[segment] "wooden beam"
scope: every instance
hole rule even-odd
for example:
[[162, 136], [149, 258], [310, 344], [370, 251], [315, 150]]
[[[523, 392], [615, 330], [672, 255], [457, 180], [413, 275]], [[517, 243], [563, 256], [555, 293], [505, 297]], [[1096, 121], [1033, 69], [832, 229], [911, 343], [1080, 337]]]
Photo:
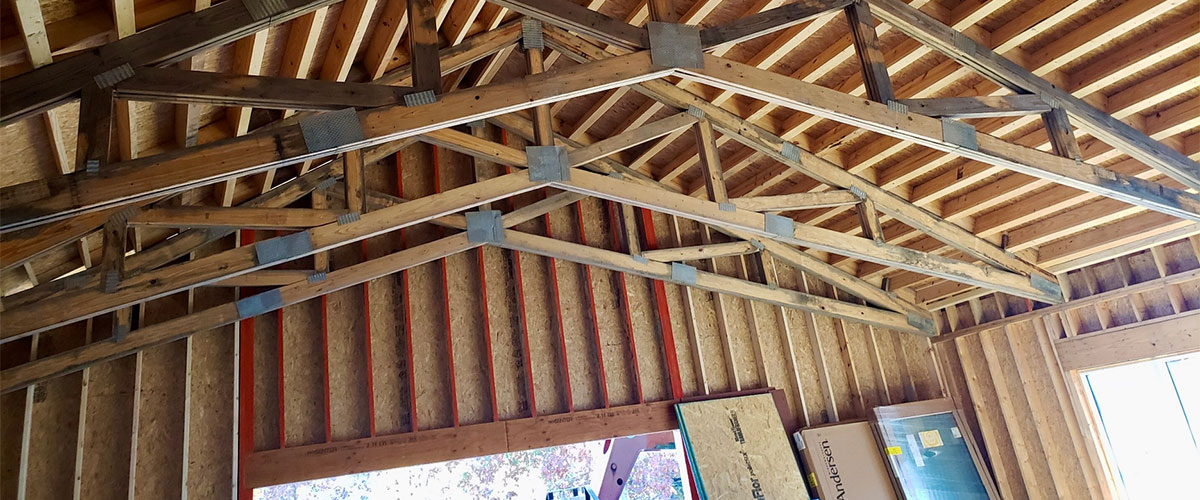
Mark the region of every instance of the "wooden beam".
[[742, 209], [759, 212], [771, 212], [801, 210], [851, 205], [857, 204], [862, 200], [850, 190], [831, 190], [825, 191], [798, 193], [779, 195], [732, 198], [730, 202]]
[[918, 332], [917, 328], [909, 325], [904, 315], [896, 313], [807, 294], [702, 271], [696, 271], [695, 281], [683, 280], [672, 274], [672, 265], [664, 263], [651, 261], [641, 262], [631, 255], [565, 242], [508, 229], [502, 242], [496, 243], [503, 248], [531, 253], [677, 284], [751, 300], [756, 300], [785, 307], [867, 323], [904, 332]]
[[421, 91], [433, 91], [440, 94], [441, 88], [441, 72], [439, 66], [438, 46], [439, 42], [437, 29], [436, 10], [433, 0], [407, 0], [408, 10], [410, 20], [409, 37], [413, 84], [414, 89]]
[[[48, 379], [77, 371], [99, 362], [118, 358], [139, 352], [145, 348], [183, 338], [199, 332], [212, 330], [241, 319], [233, 302], [139, 329], [131, 337], [120, 343], [108, 342], [93, 343], [77, 349], [0, 372], [0, 393], [5, 393]], [[467, 240], [465, 233], [459, 233], [436, 241], [348, 267], [329, 272], [324, 280], [311, 283], [307, 281], [293, 283], [278, 289], [282, 302], [275, 305], [282, 307], [312, 299], [331, 292], [356, 285], [480, 246]], [[560, 193], [506, 214], [502, 217], [502, 226], [511, 228], [579, 200], [575, 194]], [[385, 195], [368, 194], [385, 205], [396, 201]], [[462, 216], [450, 215], [441, 219], [450, 219]]]
[[[488, 56], [513, 47], [521, 38], [520, 20], [515, 20], [488, 31], [483, 32], [465, 39], [462, 43], [442, 48], [439, 52], [439, 64], [442, 76], [466, 67], [475, 62]], [[374, 83], [393, 85], [411, 85], [413, 68], [412, 64], [406, 64], [385, 73], [382, 77], [375, 79]]]
[[802, 0], [738, 19], [725, 24], [701, 30], [701, 42], [704, 50], [713, 50], [722, 46], [731, 45], [755, 38], [771, 34], [811, 20], [833, 10], [840, 9], [852, 3], [852, 0]]
[[1058, 286], [1052, 282], [1044, 282], [1035, 286], [1029, 277], [998, 269], [985, 268], [954, 259], [888, 244], [882, 244], [820, 227], [796, 223], [790, 232], [782, 233], [769, 231], [763, 214], [736, 209], [732, 211], [724, 210], [716, 203], [642, 186], [622, 180], [578, 170], [573, 172], [570, 181], [552, 183], [555, 187], [690, 219], [706, 224], [780, 242], [848, 256], [942, 278], [987, 287], [1015, 295], [1055, 304], [1062, 301]]
[[[119, 160], [128, 160], [138, 156], [139, 139], [138, 132], [139, 127], [133, 115], [132, 103], [126, 100], [118, 99], [113, 103], [116, 129], [116, 149]], [[136, 29], [134, 0], [114, 0], [110, 3], [118, 40], [134, 34]]]
[[[626, 166], [609, 158], [603, 158], [586, 165], [589, 170], [608, 175], [619, 173], [627, 179], [643, 185], [657, 187], [665, 187], [650, 177], [641, 172], [633, 170]], [[515, 114], [508, 114], [489, 118], [488, 121], [513, 133], [527, 140], [532, 140], [533, 134], [533, 127], [530, 121]], [[556, 134], [556, 143], [569, 148], [583, 148], [585, 144], [571, 139], [560, 134]]]
[[[549, 146], [554, 144], [554, 123], [548, 105], [541, 105], [533, 108], [534, 145]], [[543, 73], [545, 69], [544, 51], [540, 48], [526, 48], [523, 50], [526, 60], [526, 67], [528, 75], [535, 75]]]
[[647, 5], [649, 9], [649, 15], [651, 20], [659, 22], [678, 23], [680, 18], [674, 7], [673, 0], [648, 0]]
[[[461, 5], [452, 5], [457, 8], [452, 8], [445, 19], [442, 24], [442, 29], [445, 33], [449, 45], [454, 45], [459, 43], [464, 39], [478, 17], [486, 3], [484, 0], [469, 0]], [[484, 27], [485, 31], [491, 27]], [[448, 2], [452, 4], [456, 2]]]
[[342, 2], [338, 21], [325, 57], [322, 63], [320, 78], [326, 81], [341, 81], [345, 80], [352, 64], [355, 60], [361, 43], [375, 10], [377, 0], [347, 0]]
[[[267, 40], [267, 32], [264, 30], [245, 37], [234, 44], [233, 67], [233, 72], [240, 75], [259, 76], [262, 72]], [[235, 135], [244, 135], [249, 131], [251, 112], [251, 107], [235, 106], [227, 110], [230, 127]]]
[[[703, 83], [726, 89], [793, 109], [956, 154], [961, 156], [1085, 190], [1189, 220], [1200, 221], [1200, 196], [1135, 177], [1116, 173], [1095, 165], [1080, 163], [983, 134], [931, 118], [892, 110], [885, 104], [862, 100], [826, 88], [796, 80], [789, 77], [713, 56], [707, 56], [704, 69], [681, 68], [679, 72]], [[947, 128], [976, 139], [965, 146]]]
[[1083, 155], [1075, 136], [1067, 114], [1062, 108], [1053, 108], [1041, 115], [1050, 141], [1052, 151], [1056, 154], [1065, 158], [1076, 159], [1082, 159]]
[[23, 230], [0, 234], [0, 269], [7, 270], [25, 264], [34, 258], [56, 248], [81, 239], [96, 231], [110, 215], [126, 207], [117, 207], [94, 212], [44, 225]]
[[343, 156], [344, 184], [345, 202], [348, 209], [352, 212], [365, 213], [368, 208], [367, 198], [365, 190], [365, 163], [361, 150], [352, 150], [346, 152]]
[[307, 151], [299, 125], [290, 125], [153, 157], [142, 158], [110, 167], [103, 179], [78, 173], [0, 188], [0, 232], [51, 221], [114, 204], [175, 192], [227, 178], [251, 173], [374, 144], [410, 137], [427, 132], [628, 84], [657, 78], [670, 73], [670, 69], [653, 66], [647, 51], [589, 64], [560, 68], [514, 81], [458, 91], [442, 96], [436, 103], [424, 106], [375, 108], [358, 113], [366, 139], [321, 151]]
[[107, 165], [111, 155], [113, 126], [116, 121], [112, 88], [101, 88], [93, 84], [84, 88], [80, 108], [80, 117], [75, 171], [85, 173], [89, 170], [93, 171]]
[[528, 166], [526, 154], [522, 151], [477, 136], [448, 128], [429, 132], [420, 136], [421, 141], [474, 157], [505, 165], [524, 168]]
[[729, 199], [724, 179], [724, 172], [721, 166], [719, 152], [717, 148], [715, 135], [711, 123], [705, 119], [697, 122], [693, 127], [695, 138], [700, 155], [700, 161], [706, 188], [709, 200], [718, 203], [727, 203]]
[[[363, 214], [358, 221], [345, 225], [333, 223], [289, 235], [290, 241], [308, 241], [297, 250], [289, 250], [277, 255], [281, 237], [261, 241], [252, 246], [241, 247], [160, 269], [143, 273], [123, 281], [118, 289], [110, 293], [94, 288], [64, 290], [60, 297], [74, 305], [70, 310], [62, 310], [58, 301], [42, 301], [7, 310], [4, 323], [0, 328], [0, 341], [7, 341], [139, 302], [186, 290], [231, 276], [264, 268], [286, 261], [325, 251], [381, 234], [410, 226], [485, 203], [542, 187], [544, 183], [532, 182], [525, 173], [514, 173], [429, 196], [400, 205]], [[271, 256], [264, 260], [259, 257], [259, 249]], [[285, 244], [284, 249], [294, 248]]]
[[488, 0], [508, 9], [553, 25], [589, 36], [608, 44], [630, 50], [649, 49], [649, 36], [646, 30], [612, 18], [573, 3], [556, 0]]
[[568, 160], [571, 166], [575, 167], [584, 165], [654, 139], [691, 126], [697, 122], [696, 117], [686, 113], [679, 113], [603, 140], [573, 150], [568, 153]]
[[768, 254], [777, 260], [785, 263], [808, 276], [817, 278], [840, 290], [861, 298], [876, 306], [894, 311], [905, 315], [911, 325], [928, 335], [936, 329], [932, 313], [914, 303], [827, 263], [823, 260], [791, 246], [767, 239], [754, 238]]
[[668, 248], [644, 251], [641, 255], [647, 259], [662, 262], [680, 262], [694, 260], [700, 260], [743, 255], [757, 253], [760, 249], [748, 241], [736, 241], [732, 242], [673, 248]]
[[881, 243], [885, 241], [884, 233], [877, 210], [873, 201], [868, 198], [864, 198], [857, 206], [857, 210], [864, 238], [871, 239]]
[[374, 33], [368, 44], [365, 54], [363, 63], [366, 68], [368, 80], [375, 80], [381, 77], [387, 70], [396, 54], [397, 47], [408, 26], [408, 9], [406, 0], [385, 0], [385, 4], [376, 24]]
[[166, 65], [175, 63], [210, 48], [223, 45], [271, 26], [333, 3], [333, 0], [281, 0], [284, 7], [280, 12], [256, 20], [242, 2], [222, 2], [210, 8], [178, 16], [163, 22], [154, 29], [140, 32], [101, 47], [34, 70], [6, 80], [4, 96], [0, 96], [0, 124], [51, 108], [78, 93], [91, 82], [93, 76], [127, 64], [133, 67]]
[[1040, 114], [1048, 111], [1052, 108], [1037, 94], [1018, 94], [1003, 96], [961, 97], [908, 99], [897, 101], [908, 106], [909, 111], [936, 118], [991, 118]]
[[[234, 229], [192, 229], [180, 233], [148, 249], [141, 249], [126, 259], [126, 272], [131, 275], [160, 267], [175, 261], [202, 246], [234, 233]], [[242, 203], [241, 207], [279, 208], [292, 204], [324, 183], [329, 182], [336, 175], [329, 163], [277, 186], [268, 192]], [[83, 284], [72, 284], [72, 280], [57, 280], [5, 297], [5, 306], [11, 309], [56, 296], [73, 287], [94, 288], [101, 286], [101, 278], [96, 269], [87, 269], [76, 279]], [[95, 214], [86, 214], [75, 219], [69, 219], [65, 222], [92, 216]]]
[[[96, 363], [126, 356], [146, 348], [184, 338], [199, 332], [212, 330], [241, 320], [236, 304], [232, 302], [137, 329], [122, 342], [94, 342], [79, 348], [0, 371], [0, 393], [5, 393], [51, 378], [74, 372]], [[327, 273], [326, 279], [310, 283], [306, 280], [276, 289], [280, 299], [271, 310], [309, 300], [330, 292], [345, 288], [480, 246], [467, 240], [464, 232], [455, 235]]]
[[868, 98], [877, 102], [886, 103], [895, 99], [895, 96], [888, 72], [869, 7], [865, 0], [857, 0], [845, 7], [845, 12], [849, 26], [855, 50], [859, 61]]
[[34, 0], [18, 0], [12, 2], [13, 10], [16, 15], [16, 20], [24, 40], [29, 61], [36, 67], [43, 66], [52, 62], [52, 54], [49, 40], [46, 31], [46, 27], [39, 2]]
[[130, 218], [129, 223], [136, 226], [179, 228], [203, 228], [216, 227], [263, 230], [278, 230], [315, 227], [335, 222], [338, 216], [344, 214], [343, 210], [322, 210], [295, 208], [258, 208], [234, 207], [180, 206], [142, 209], [136, 216]]
[[333, 445], [321, 444], [260, 451], [249, 455], [243, 465], [245, 486], [254, 488], [329, 477], [540, 448], [678, 429], [678, 425], [673, 408], [676, 400], [640, 404], [593, 410], [582, 410], [569, 413], [486, 423], [345, 441]]
[[[794, 170], [828, 185], [845, 189], [856, 187], [874, 200], [880, 210], [980, 260], [1028, 275], [1037, 275], [1055, 284], [1057, 279], [1053, 275], [998, 247], [955, 224], [951, 223], [875, 184], [797, 146], [798, 159], [783, 152], [794, 146], [773, 133], [746, 121], [703, 98], [665, 82], [649, 81], [637, 85], [638, 90], [671, 106], [684, 109], [692, 105], [702, 110], [713, 125], [729, 136]], [[611, 56], [600, 48], [558, 30], [546, 30], [546, 39], [555, 49], [581, 62], [600, 60]]]
[[1096, 369], [1121, 364], [1193, 353], [1200, 351], [1200, 311], [1189, 311], [1183, 313], [1102, 331], [1055, 340], [1054, 345], [1063, 371]]
[[336, 82], [282, 77], [239, 75], [199, 71], [147, 67], [138, 69], [133, 77], [119, 83], [115, 88], [115, 96], [136, 101], [207, 104], [221, 106], [250, 106], [269, 109], [334, 110], [350, 107], [362, 109], [403, 104], [403, 95], [412, 92], [411, 88], [367, 83]]
[[[197, 106], [186, 104], [175, 105], [174, 132], [177, 146], [181, 148], [194, 146], [199, 142], [200, 116], [201, 109]], [[197, 70], [202, 69], [204, 56], [190, 57], [178, 63], [177, 68], [185, 70]], [[211, 6], [211, 2], [207, 0], [199, 0], [192, 3], [192, 10], [197, 11], [205, 9]], [[296, 24], [293, 22], [292, 29], [296, 30]], [[302, 17], [312, 16], [311, 12]]]
[[225, 287], [268, 287], [283, 286], [306, 280], [315, 273], [310, 270], [259, 270], [223, 280], [213, 283], [208, 286]]
[[[965, 36], [918, 10], [898, 0], [870, 0], [875, 15], [907, 35], [941, 52], [958, 63], [975, 70], [1002, 85], [1014, 90], [1038, 94], [1060, 106], [1075, 119], [1078, 126], [1106, 143], [1179, 181], [1193, 190], [1200, 190], [1200, 165], [1178, 152], [1150, 138], [1145, 134], [1039, 77], [1028, 70], [981, 45], [967, 39], [963, 43]], [[960, 49], [959, 45], [967, 45], [971, 50]]]

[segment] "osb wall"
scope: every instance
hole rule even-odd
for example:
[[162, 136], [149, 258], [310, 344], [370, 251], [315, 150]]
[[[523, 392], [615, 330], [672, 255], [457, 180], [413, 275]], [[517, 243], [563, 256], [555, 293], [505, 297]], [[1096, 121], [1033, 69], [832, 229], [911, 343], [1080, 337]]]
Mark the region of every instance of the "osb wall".
[[1193, 236], [1066, 273], [1059, 278], [1072, 301], [1028, 312], [1026, 303], [997, 295], [953, 309], [949, 315], [957, 332], [936, 338], [933, 345], [948, 391], [971, 421], [972, 435], [982, 446], [1005, 499], [1115, 498], [1115, 488], [1106, 471], [1103, 445], [1094, 431], [1087, 399], [1082, 396], [1079, 374], [1066, 365], [1067, 348], [1076, 353], [1078, 342], [1106, 337], [1140, 340], [1104, 350], [1112, 360], [1135, 361], [1154, 351], [1172, 352], [1200, 351], [1200, 341], [1167, 346], [1169, 333], [1196, 323], [1200, 309], [1200, 239]]
[[[773, 386], [784, 390], [794, 413], [806, 424], [865, 416], [870, 406], [942, 396], [928, 339], [666, 284], [661, 289], [664, 311], [651, 280], [487, 246], [183, 340], [158, 347], [3, 396], [0, 496], [55, 499], [111, 497], [160, 498], [227, 498], [234, 494], [238, 441], [245, 440], [245, 452], [517, 418], [670, 399], [682, 396]], [[367, 188], [410, 199], [473, 182], [475, 171], [471, 159], [420, 143], [368, 169]], [[515, 228], [619, 251], [619, 208], [590, 198]], [[330, 257], [334, 269], [438, 238], [443, 229], [424, 224], [332, 251]], [[234, 289], [203, 288], [148, 302], [139, 308], [141, 324], [150, 324], [233, 299]], [[85, 342], [89, 331], [108, 332], [107, 318], [39, 334], [36, 357], [61, 352]], [[699, 244], [700, 237], [696, 223], [655, 214], [649, 217], [659, 247]], [[830, 296], [829, 288], [777, 264], [779, 286]], [[718, 260], [719, 273], [763, 280], [758, 263], [738, 257]], [[3, 346], [5, 367], [27, 360], [33, 345], [27, 340]], [[546, 193], [532, 193], [492, 205], [503, 211], [540, 199]], [[682, 395], [673, 393], [667, 350], [674, 353]], [[723, 301], [727, 334], [719, 327], [713, 301]], [[243, 243], [275, 236], [274, 232], [243, 235]], [[313, 268], [312, 258], [284, 265], [289, 268]], [[487, 166], [484, 175], [496, 175], [503, 167]], [[685, 296], [690, 295], [694, 310], [685, 313]]]

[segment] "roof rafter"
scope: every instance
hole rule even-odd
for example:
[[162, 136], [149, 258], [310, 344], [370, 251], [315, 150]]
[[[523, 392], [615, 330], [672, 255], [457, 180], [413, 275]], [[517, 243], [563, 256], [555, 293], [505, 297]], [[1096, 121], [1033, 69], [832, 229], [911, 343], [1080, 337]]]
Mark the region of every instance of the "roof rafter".
[[[300, 125], [288, 125], [187, 149], [110, 166], [105, 178], [97, 178], [80, 173], [0, 188], [0, 224], [5, 231], [56, 220], [117, 203], [170, 193], [231, 177], [260, 171], [321, 156], [420, 134], [425, 132], [570, 98], [575, 96], [668, 75], [672, 70], [653, 66], [647, 51], [591, 64], [558, 69], [516, 81], [452, 92], [432, 104], [410, 108], [397, 106], [370, 109], [359, 113], [358, 120], [363, 129], [364, 139], [321, 151], [308, 151]], [[152, 171], [166, 175], [152, 177]]]
[[286, 8], [270, 16], [256, 19], [243, 2], [223, 2], [207, 9], [178, 16], [162, 23], [156, 29], [139, 32], [94, 50], [70, 57], [61, 62], [45, 66], [7, 80], [4, 95], [0, 97], [0, 121], [5, 123], [49, 108], [80, 92], [85, 84], [91, 81], [90, 77], [128, 64], [133, 67], [172, 64], [204, 50], [224, 44], [327, 5], [332, 4], [335, 0], [280, 0]]
[[[694, 94], [663, 81], [650, 81], [637, 85], [640, 90], [655, 98], [680, 108], [695, 106], [725, 134], [799, 172], [831, 186], [846, 189], [856, 187], [874, 200], [879, 209], [981, 260], [1031, 276], [1036, 275], [1053, 282], [1054, 276], [947, 221], [852, 173], [799, 147], [794, 147], [799, 159], [784, 154], [785, 147], [790, 149], [795, 146], [764, 129], [756, 126]], [[547, 41], [568, 56], [584, 61], [608, 57], [607, 53], [581, 39], [557, 30], [546, 30]]]
[[1143, 133], [1099, 110], [1082, 100], [1039, 77], [1017, 64], [974, 42], [968, 42], [970, 50], [959, 48], [963, 35], [923, 13], [897, 0], [869, 0], [874, 7], [874, 15], [910, 36], [936, 49], [952, 59], [1013, 90], [1036, 93], [1060, 105], [1077, 121], [1077, 125], [1129, 155], [1171, 176], [1190, 188], [1200, 190], [1200, 165], [1174, 150], [1148, 137]]

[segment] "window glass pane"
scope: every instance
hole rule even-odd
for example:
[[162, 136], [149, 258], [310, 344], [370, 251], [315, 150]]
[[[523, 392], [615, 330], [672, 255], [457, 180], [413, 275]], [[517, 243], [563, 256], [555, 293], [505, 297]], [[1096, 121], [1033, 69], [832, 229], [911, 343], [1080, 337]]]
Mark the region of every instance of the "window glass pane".
[[1188, 421], [1194, 440], [1200, 444], [1200, 356], [1193, 356], [1168, 362], [1167, 366], [1179, 396], [1180, 402]]
[[[1172, 498], [1184, 498], [1200, 489], [1200, 452], [1197, 448], [1170, 374], [1165, 361], [1150, 361], [1093, 371], [1086, 375], [1105, 435], [1109, 444], [1119, 476], [1127, 497], [1134, 500]], [[1195, 386], [1195, 381], [1181, 381], [1180, 385]]]
[[[254, 489], [255, 500], [314, 499], [323, 500], [346, 499], [458, 499], [467, 500], [490, 499], [545, 499], [548, 493], [583, 488], [599, 494], [615, 441], [599, 440], [573, 444], [326, 478]], [[622, 500], [688, 500], [690, 490], [683, 489], [683, 448], [677, 445], [678, 432], [668, 432], [646, 435], [651, 442], [637, 454], [634, 467], [622, 491]]]

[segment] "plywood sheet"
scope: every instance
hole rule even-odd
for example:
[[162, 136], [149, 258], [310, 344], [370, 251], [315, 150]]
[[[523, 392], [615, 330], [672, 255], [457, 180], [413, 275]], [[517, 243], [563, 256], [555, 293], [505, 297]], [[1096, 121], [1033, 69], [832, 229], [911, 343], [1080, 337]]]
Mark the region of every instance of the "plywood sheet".
[[755, 395], [679, 404], [676, 408], [684, 438], [689, 460], [697, 477], [697, 486], [702, 498], [723, 499], [790, 498], [807, 499], [803, 479], [771, 394]]

